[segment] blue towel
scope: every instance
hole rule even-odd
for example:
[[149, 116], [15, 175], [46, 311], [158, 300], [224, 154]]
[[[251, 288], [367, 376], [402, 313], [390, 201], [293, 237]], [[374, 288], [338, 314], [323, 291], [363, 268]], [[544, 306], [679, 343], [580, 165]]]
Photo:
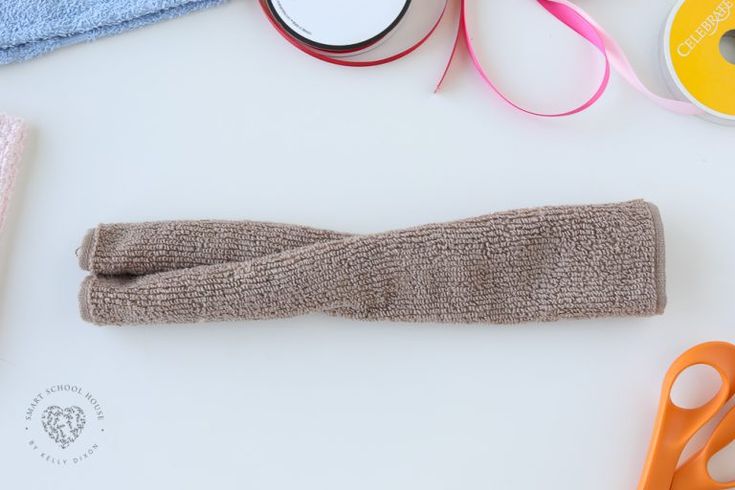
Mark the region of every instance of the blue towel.
[[222, 3], [227, 0], [0, 0], [0, 64], [6, 64], [30, 59], [61, 47], [119, 33]]

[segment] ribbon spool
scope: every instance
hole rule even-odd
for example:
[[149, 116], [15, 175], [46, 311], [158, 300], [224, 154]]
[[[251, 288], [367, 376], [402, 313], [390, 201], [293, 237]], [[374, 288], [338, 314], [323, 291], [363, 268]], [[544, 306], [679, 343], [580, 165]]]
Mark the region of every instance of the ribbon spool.
[[293, 37], [314, 48], [335, 53], [350, 53], [371, 47], [382, 40], [397, 26], [408, 10], [411, 0], [372, 0], [368, 3], [356, 0], [312, 0], [308, 2], [301, 0], [268, 0], [268, 6], [277, 22]]
[[259, 0], [262, 10], [279, 33], [294, 46], [305, 53], [322, 61], [344, 66], [361, 67], [374, 66], [397, 60], [411, 53], [425, 42], [437, 28], [450, 0], [372, 0], [368, 2], [357, 0], [312, 0], [308, 2], [301, 0]]
[[672, 90], [701, 109], [705, 116], [718, 122], [735, 124], [735, 59], [728, 60], [725, 49], [729, 41], [735, 44], [735, 25], [735, 0], [680, 0], [673, 10], [666, 24], [664, 38], [664, 58]]

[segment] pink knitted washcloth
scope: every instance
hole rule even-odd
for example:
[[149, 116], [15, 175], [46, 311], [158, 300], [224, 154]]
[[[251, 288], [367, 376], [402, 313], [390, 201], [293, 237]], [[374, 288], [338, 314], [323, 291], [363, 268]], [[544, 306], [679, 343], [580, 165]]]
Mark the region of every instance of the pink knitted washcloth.
[[25, 126], [22, 120], [4, 114], [0, 114], [0, 232], [2, 232], [4, 226], [12, 192], [14, 186], [24, 144], [25, 136]]

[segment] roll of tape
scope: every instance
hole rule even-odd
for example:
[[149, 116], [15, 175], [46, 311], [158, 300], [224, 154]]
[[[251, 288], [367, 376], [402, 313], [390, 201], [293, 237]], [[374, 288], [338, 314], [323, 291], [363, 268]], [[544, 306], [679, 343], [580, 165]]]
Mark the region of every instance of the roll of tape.
[[390, 33], [402, 19], [412, 0], [372, 0], [368, 3], [361, 0], [311, 0], [307, 2], [300, 0], [268, 0], [268, 5], [273, 15], [281, 26], [293, 37], [314, 48], [337, 53], [352, 52], [367, 48], [377, 43]]
[[667, 20], [664, 37], [664, 55], [667, 71], [671, 79], [671, 84], [675, 90], [702, 110], [706, 115], [719, 121], [735, 124], [735, 60], [728, 60], [722, 48], [729, 41], [728, 36], [735, 34], [735, 0], [680, 0]]

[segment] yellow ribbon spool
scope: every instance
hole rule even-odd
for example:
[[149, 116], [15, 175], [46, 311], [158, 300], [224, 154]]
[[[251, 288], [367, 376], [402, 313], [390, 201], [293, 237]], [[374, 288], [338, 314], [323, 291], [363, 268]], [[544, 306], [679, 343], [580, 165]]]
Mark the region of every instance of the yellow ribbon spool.
[[720, 50], [723, 37], [735, 35], [735, 0], [681, 0], [673, 10], [666, 25], [664, 51], [665, 61], [673, 82], [681, 94], [708, 114], [719, 119], [735, 123], [735, 63], [728, 61]]

